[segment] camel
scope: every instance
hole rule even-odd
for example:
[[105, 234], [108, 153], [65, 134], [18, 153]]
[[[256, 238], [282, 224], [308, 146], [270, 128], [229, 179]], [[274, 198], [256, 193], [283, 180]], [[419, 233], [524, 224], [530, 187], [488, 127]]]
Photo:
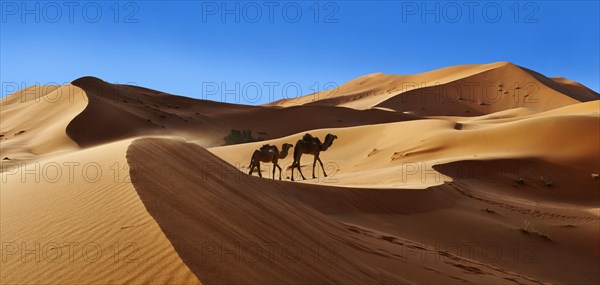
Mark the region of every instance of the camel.
[[274, 166], [273, 168], [272, 179], [275, 179], [275, 172], [276, 168], [279, 169], [279, 180], [281, 180], [281, 176], [282, 168], [278, 164], [278, 160], [285, 158], [288, 154], [288, 150], [294, 145], [287, 143], [283, 143], [281, 153], [278, 149], [277, 146], [273, 145], [265, 144], [259, 149], [255, 150], [252, 156], [250, 163], [250, 168], [249, 175], [252, 175], [254, 168], [257, 168], [259, 176], [262, 177], [262, 174], [260, 168], [260, 162], [272, 162]]
[[337, 135], [329, 134], [326, 135], [324, 143], [321, 142], [319, 138], [313, 136], [307, 133], [303, 137], [302, 139], [297, 141], [294, 150], [294, 161], [291, 166], [292, 170], [291, 180], [294, 181], [294, 168], [297, 168], [301, 175], [302, 179], [306, 179], [303, 174], [301, 170], [300, 163], [301, 156], [304, 154], [309, 154], [314, 156], [312, 177], [316, 179], [315, 172], [315, 166], [317, 161], [319, 162], [323, 171], [325, 177], [327, 177], [323, 164], [319, 157], [320, 151], [325, 151], [332, 145], [334, 140], [337, 139]]

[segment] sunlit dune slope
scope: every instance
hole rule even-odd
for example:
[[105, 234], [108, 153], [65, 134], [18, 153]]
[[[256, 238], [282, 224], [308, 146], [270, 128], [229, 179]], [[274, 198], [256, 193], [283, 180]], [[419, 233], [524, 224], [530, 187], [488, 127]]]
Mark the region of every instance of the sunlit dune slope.
[[14, 162], [6, 162], [3, 167], [0, 207], [0, 236], [3, 260], [0, 269], [0, 283], [5, 284], [198, 284], [199, 282], [180, 258], [153, 218], [149, 215], [131, 183], [129, 173], [130, 166], [124, 155], [131, 141], [121, 141], [53, 157], [23, 166]]
[[66, 132], [67, 125], [86, 107], [87, 103], [86, 97], [81, 89], [73, 85], [57, 86], [43, 86], [37, 85], [19, 91], [0, 99], [0, 115], [1, 119], [0, 126], [0, 159], [23, 160], [32, 158], [40, 154], [69, 151], [77, 149], [77, 144], [70, 139]]

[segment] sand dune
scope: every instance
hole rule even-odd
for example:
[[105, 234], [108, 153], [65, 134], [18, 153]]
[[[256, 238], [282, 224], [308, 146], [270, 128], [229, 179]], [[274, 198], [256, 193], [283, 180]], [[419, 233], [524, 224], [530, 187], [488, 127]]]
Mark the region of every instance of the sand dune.
[[358, 109], [381, 107], [418, 115], [440, 115], [469, 116], [480, 115], [520, 107], [526, 107], [539, 111], [548, 110], [576, 103], [581, 101], [598, 100], [598, 94], [586, 88], [582, 88], [576, 84], [568, 84], [558, 83], [528, 69], [505, 62], [487, 64], [454, 66], [414, 75], [387, 75], [380, 73], [367, 75], [353, 80], [340, 86], [336, 89], [328, 90], [298, 98], [281, 100], [270, 104], [279, 106], [312, 105], [345, 106]]
[[[94, 77], [84, 77], [64, 86], [41, 86], [24, 89], [1, 99], [0, 117], [0, 165], [0, 242], [2, 246], [1, 284], [350, 284], [598, 284], [600, 280], [600, 178], [600, 102], [596, 92], [565, 78], [550, 78], [511, 63], [454, 66], [414, 75], [372, 74], [355, 79], [334, 90], [258, 106], [220, 103], [177, 96], [137, 86], [111, 84]], [[321, 138], [332, 132], [339, 138], [321, 155], [328, 177], [318, 168], [312, 180], [312, 156], [302, 156], [301, 167], [307, 181], [271, 181], [271, 164], [262, 163], [263, 179], [246, 175], [251, 153], [264, 144], [294, 143], [308, 132]], [[264, 141], [223, 147], [223, 138], [232, 129], [250, 129]], [[291, 155], [279, 161], [284, 168], [284, 180], [290, 180]]]
[[14, 93], [2, 99], [0, 105], [2, 121], [0, 132], [0, 140], [1, 146], [0, 155], [2, 159], [7, 158], [11, 160], [27, 160], [41, 154], [63, 151], [77, 150], [77, 145], [70, 138], [65, 131], [68, 124], [85, 108], [87, 99], [80, 88], [71, 85], [60, 86], [34, 86]]
[[[224, 136], [232, 129], [252, 129], [255, 135], [266, 139], [274, 138], [320, 127], [337, 127], [399, 121], [416, 119], [416, 117], [399, 113], [376, 110], [362, 111], [338, 107], [296, 107], [283, 110], [279, 108], [230, 104], [177, 96], [134, 86], [110, 84], [92, 76], [74, 80], [72, 84], [84, 89], [91, 103], [68, 125], [67, 132], [71, 138], [81, 146], [89, 146], [124, 138], [146, 135], [175, 135], [191, 138], [197, 138], [197, 142], [204, 146], [222, 145]], [[278, 124], [273, 124], [273, 118], [278, 118]], [[306, 113], [311, 115], [305, 118]]]

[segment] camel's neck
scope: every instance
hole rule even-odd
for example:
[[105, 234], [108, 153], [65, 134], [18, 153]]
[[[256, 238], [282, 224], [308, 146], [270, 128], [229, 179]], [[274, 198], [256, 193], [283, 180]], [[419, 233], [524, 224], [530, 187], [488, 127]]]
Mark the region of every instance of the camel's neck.
[[324, 151], [326, 150], [332, 145], [333, 141], [332, 139], [327, 139], [321, 146], [321, 150]]
[[279, 158], [281, 159], [285, 159], [283, 158], [287, 157], [289, 148], [286, 147], [282, 147], [282, 151], [279, 154]]
[[285, 159], [283, 158], [287, 157], [288, 153], [288, 151], [289, 150], [286, 149], [282, 150], [279, 154], [279, 158], [281, 159]]

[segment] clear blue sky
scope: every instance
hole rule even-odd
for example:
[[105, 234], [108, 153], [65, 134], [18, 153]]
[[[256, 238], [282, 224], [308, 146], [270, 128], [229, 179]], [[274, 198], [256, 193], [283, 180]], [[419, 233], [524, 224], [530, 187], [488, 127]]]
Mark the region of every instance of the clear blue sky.
[[[134, 84], [184, 96], [224, 101], [255, 104], [298, 95], [296, 89], [305, 94], [373, 72], [404, 74], [421, 72], [450, 65], [507, 61], [535, 70], [549, 76], [562, 76], [580, 82], [598, 92], [600, 73], [600, 9], [598, 1], [489, 2], [416, 2], [412, 1], [380, 2], [367, 1], [337, 2], [229, 2], [200, 1], [194, 2], [76, 2], [20, 2], [2, 1], [0, 44], [2, 97], [16, 85], [26, 85], [69, 82], [81, 76], [92, 75], [110, 82]], [[272, 90], [275, 97], [268, 98]]]

